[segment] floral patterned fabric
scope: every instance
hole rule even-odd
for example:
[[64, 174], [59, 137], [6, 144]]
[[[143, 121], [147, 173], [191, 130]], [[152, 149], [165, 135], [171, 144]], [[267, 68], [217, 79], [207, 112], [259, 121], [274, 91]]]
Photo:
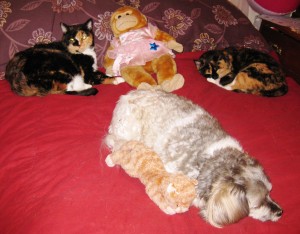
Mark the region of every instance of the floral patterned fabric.
[[98, 65], [102, 67], [102, 60], [111, 40], [113, 37], [110, 27], [109, 22], [111, 14], [119, 7], [125, 5], [129, 5], [137, 8], [148, 17], [149, 22], [172, 35], [179, 42], [183, 44], [185, 52], [207, 50], [234, 45], [254, 48], [265, 51], [269, 51], [269, 48], [261, 35], [252, 25], [246, 16], [243, 15], [237, 8], [227, 1], [211, 0], [179, 0], [175, 1], [167, 0], [162, 1], [150, 0], [47, 0], [24, 0], [0, 1], [0, 78], [4, 76], [5, 67], [10, 58], [17, 52], [25, 49], [39, 42], [44, 42], [46, 43], [60, 39], [62, 35], [60, 27], [60, 21], [69, 24], [84, 23], [87, 19], [92, 18], [94, 23], [95, 43], [95, 47], [98, 58]]

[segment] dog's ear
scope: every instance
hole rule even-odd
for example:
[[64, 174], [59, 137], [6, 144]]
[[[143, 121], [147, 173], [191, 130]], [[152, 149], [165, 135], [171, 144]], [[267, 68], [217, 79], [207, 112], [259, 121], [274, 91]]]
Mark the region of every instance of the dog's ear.
[[249, 208], [244, 186], [235, 183], [231, 181], [221, 181], [215, 185], [212, 190], [212, 193], [207, 203], [206, 214], [206, 218], [209, 223], [216, 227], [220, 227], [237, 222], [241, 219], [249, 215]]

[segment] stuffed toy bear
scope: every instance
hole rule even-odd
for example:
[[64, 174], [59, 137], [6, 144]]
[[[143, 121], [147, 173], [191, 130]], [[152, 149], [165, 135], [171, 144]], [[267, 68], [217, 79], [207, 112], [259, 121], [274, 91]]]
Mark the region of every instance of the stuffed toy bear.
[[[167, 33], [160, 30], [155, 26], [147, 22], [147, 18], [138, 10], [132, 7], [125, 6], [116, 10], [112, 15], [110, 20], [110, 24], [114, 37], [110, 44], [110, 46], [106, 52], [103, 63], [106, 70], [106, 74], [113, 76], [119, 76], [123, 77], [125, 81], [133, 87], [145, 89], [153, 87], [171, 92], [180, 88], [184, 85], [184, 79], [182, 75], [177, 73], [177, 68], [174, 60], [175, 54], [171, 51], [183, 52], [183, 46], [175, 41], [175, 39]], [[156, 79], [152, 78], [152, 73], [156, 73]]]
[[128, 174], [133, 177], [138, 178], [145, 186], [146, 192], [150, 198], [157, 204], [159, 208], [167, 214], [181, 213], [187, 211], [196, 196], [196, 190], [197, 180], [188, 177], [182, 173], [171, 174], [166, 171], [160, 158], [156, 153], [142, 143], [137, 141], [128, 141], [123, 144], [120, 149], [107, 156], [106, 160], [106, 164], [111, 167], [116, 164], [121, 166], [125, 171]]

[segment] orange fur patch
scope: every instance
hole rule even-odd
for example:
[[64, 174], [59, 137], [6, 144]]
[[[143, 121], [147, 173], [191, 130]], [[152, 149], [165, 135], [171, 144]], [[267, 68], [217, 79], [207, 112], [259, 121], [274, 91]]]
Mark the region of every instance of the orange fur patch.
[[158, 84], [159, 84], [163, 83], [165, 80], [172, 79], [176, 73], [177, 71], [175, 62], [171, 56], [167, 54], [167, 55], [160, 56], [160, 57], [152, 61], [152, 65], [154, 72], [158, 73], [157, 74], [157, 76]]
[[218, 64], [219, 65], [219, 69], [217, 71], [218, 76], [221, 78], [225, 76], [226, 75], [231, 72], [231, 68], [230, 68], [228, 63], [224, 60], [220, 60]]
[[79, 44], [79, 46], [75, 46], [72, 44], [68, 45], [68, 48], [69, 52], [74, 54], [80, 52], [84, 52], [84, 50], [92, 45], [93, 41], [92, 35], [88, 35], [84, 32], [79, 30], [75, 37]]
[[259, 80], [255, 79], [252, 78], [248, 76], [248, 74], [244, 72], [241, 72], [236, 76], [234, 84], [232, 85], [232, 89], [234, 90], [236, 89], [245, 91], [249, 89], [261, 89], [264, 85]]
[[258, 71], [261, 73], [267, 74], [271, 74], [275, 73], [273, 71], [269, 69], [267, 65], [262, 63], [254, 63], [250, 65], [252, 66], [250, 67], [253, 67]]

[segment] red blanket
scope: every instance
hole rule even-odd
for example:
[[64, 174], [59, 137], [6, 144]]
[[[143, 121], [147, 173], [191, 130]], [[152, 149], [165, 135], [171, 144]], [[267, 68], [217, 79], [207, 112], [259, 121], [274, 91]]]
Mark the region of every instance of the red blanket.
[[174, 93], [187, 97], [206, 109], [220, 121], [225, 130], [238, 140], [248, 153], [258, 159], [264, 167], [273, 184], [272, 196], [284, 209], [283, 217], [277, 222], [261, 222], [248, 217], [236, 224], [220, 229], [211, 226], [198, 215], [198, 210], [193, 207], [186, 213], [169, 216], [163, 213], [147, 196], [143, 185], [136, 179], [130, 177], [119, 167], [108, 168], [103, 160], [109, 152], [103, 141], [112, 116], [112, 112], [119, 97], [132, 89], [125, 83], [115, 86], [98, 85], [99, 93], [95, 96], [83, 97], [55, 95], [43, 97], [20, 97], [11, 92], [8, 82], [0, 80], [0, 119], [1, 123], [0, 134], [0, 233], [99, 233], [112, 234], [121, 233], [125, 234], [182, 233], [262, 233], [267, 234], [300, 233], [300, 211], [299, 188], [300, 172], [300, 86], [288, 77], [289, 91], [287, 95], [276, 98], [268, 98], [245, 94], [240, 94], [224, 90], [206, 81], [197, 71], [193, 61], [200, 53], [184, 53], [176, 57], [179, 73], [184, 75], [186, 82], [184, 87]]

